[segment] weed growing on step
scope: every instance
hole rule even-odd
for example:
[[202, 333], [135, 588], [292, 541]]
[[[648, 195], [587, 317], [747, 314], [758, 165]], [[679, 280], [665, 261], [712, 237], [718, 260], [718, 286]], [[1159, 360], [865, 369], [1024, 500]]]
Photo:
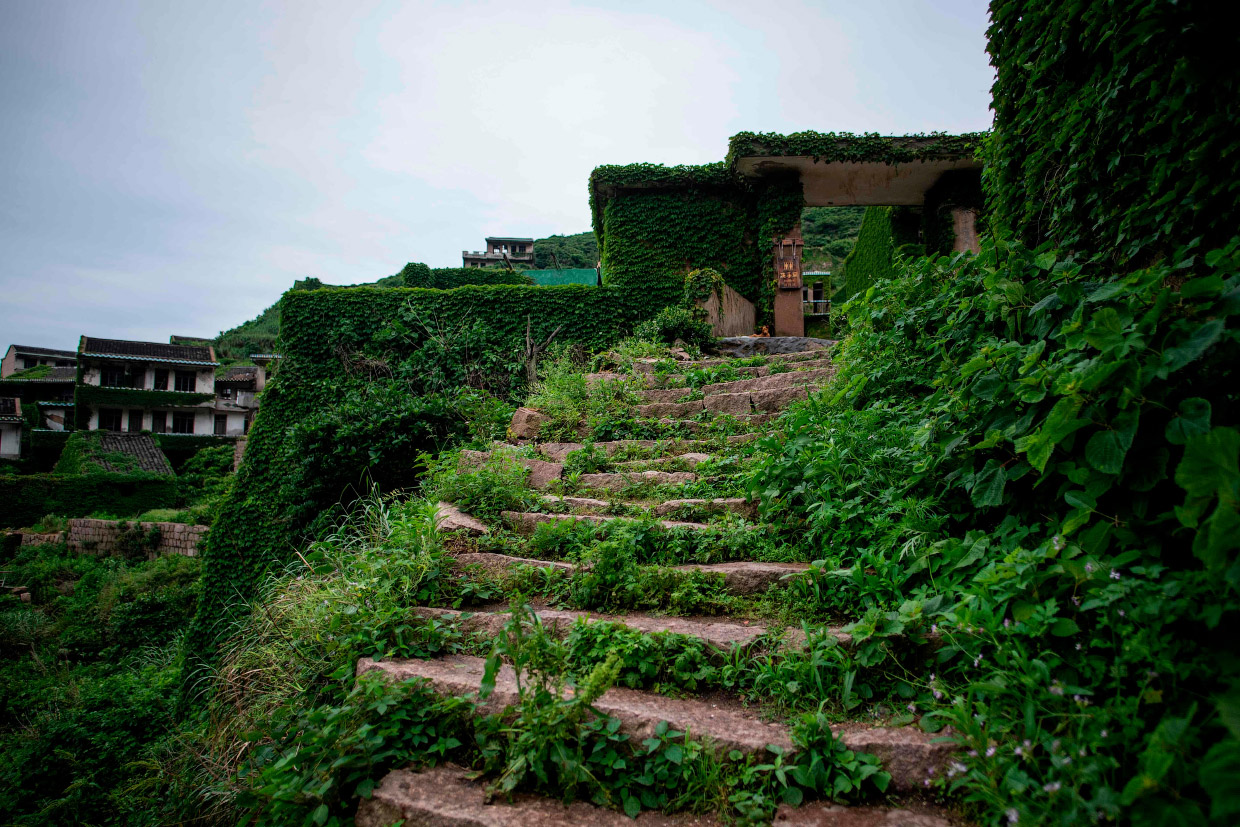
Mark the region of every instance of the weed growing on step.
[[437, 459], [427, 460], [430, 474], [424, 490], [428, 498], [453, 504], [470, 515], [493, 524], [498, 522], [502, 511], [525, 511], [533, 507], [539, 497], [529, 485], [530, 470], [518, 462], [514, 452], [508, 449], [496, 449], [479, 465], [461, 474], [461, 460], [457, 452], [446, 452]]

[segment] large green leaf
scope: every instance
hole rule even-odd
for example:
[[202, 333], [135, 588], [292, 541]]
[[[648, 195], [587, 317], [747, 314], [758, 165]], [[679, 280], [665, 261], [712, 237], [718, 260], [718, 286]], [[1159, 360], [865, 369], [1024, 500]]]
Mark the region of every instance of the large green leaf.
[[1215, 428], [1207, 434], [1190, 437], [1184, 455], [1175, 472], [1175, 481], [1192, 497], [1204, 497], [1219, 491], [1233, 491], [1240, 480], [1240, 432], [1230, 428]]

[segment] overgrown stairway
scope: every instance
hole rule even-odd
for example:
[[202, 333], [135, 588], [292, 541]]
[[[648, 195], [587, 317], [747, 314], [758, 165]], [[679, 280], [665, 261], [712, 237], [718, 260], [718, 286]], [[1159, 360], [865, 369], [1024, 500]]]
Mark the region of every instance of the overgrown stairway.
[[[514, 417], [508, 444], [485, 452], [461, 452], [458, 473], [482, 473], [494, 462], [518, 463], [528, 469], [534, 505], [526, 510], [501, 510], [497, 519], [481, 520], [450, 503], [440, 503], [440, 525], [460, 570], [496, 582], [519, 582], [522, 594], [558, 588], [561, 596], [600, 576], [601, 559], [568, 559], [555, 553], [556, 537], [629, 525], [666, 534], [692, 559], [638, 561], [652, 590], [667, 582], [667, 592], [648, 608], [611, 611], [533, 604], [530, 614], [547, 634], [563, 639], [581, 624], [610, 624], [634, 634], [674, 635], [724, 656], [761, 649], [770, 657], [792, 656], [806, 646], [805, 631], [753, 618], [747, 609], [810, 568], [806, 560], [780, 559], [780, 546], [759, 520], [756, 504], [735, 488], [739, 472], [757, 440], [782, 410], [831, 378], [833, 370], [826, 352], [819, 350], [755, 359], [686, 361], [669, 370], [666, 361], [635, 361], [626, 374], [600, 373], [586, 377], [593, 388], [615, 380], [637, 385], [633, 428], [664, 428], [669, 438], [565, 442], [539, 440], [548, 418], [538, 410], [523, 407]], [[581, 803], [569, 807], [532, 795], [485, 807], [483, 786], [450, 765], [425, 772], [394, 771], [359, 808], [358, 825], [405, 823], [439, 825], [620, 823], [624, 816]], [[817, 803], [779, 809], [779, 824], [944, 826], [958, 822], [917, 796], [927, 780], [945, 769], [952, 747], [914, 726], [878, 726], [871, 721], [841, 721], [831, 729], [847, 748], [879, 757], [891, 778], [889, 806], [846, 807]], [[790, 754], [794, 749], [787, 721], [724, 692], [663, 694], [615, 685], [595, 701], [594, 710], [619, 722], [620, 732], [639, 744], [662, 724], [732, 755], [769, 756], [769, 745]], [[427, 660], [361, 660], [357, 675], [376, 672], [392, 680], [425, 679], [440, 694], [480, 696], [485, 658], [458, 654]], [[499, 602], [465, 611], [421, 606], [418, 615], [455, 629], [482, 655], [512, 619], [508, 606]], [[710, 588], [744, 615], [703, 617], [676, 604], [677, 593]], [[518, 678], [509, 665], [500, 670], [480, 711], [499, 712], [519, 702]], [[641, 824], [707, 824], [715, 821], [698, 816], [643, 813]], [[821, 626], [811, 631], [850, 646], [850, 636], [838, 626]], [[725, 373], [726, 381], [687, 383], [687, 377]]]

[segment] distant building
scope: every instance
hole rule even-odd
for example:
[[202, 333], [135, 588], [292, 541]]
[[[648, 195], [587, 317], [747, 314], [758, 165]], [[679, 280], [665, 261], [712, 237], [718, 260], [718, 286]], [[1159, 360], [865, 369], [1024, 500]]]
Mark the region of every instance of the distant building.
[[76, 377], [76, 352], [29, 346], [10, 345], [3, 360], [0, 381], [0, 397], [16, 398], [29, 409], [37, 410], [39, 414], [39, 427], [54, 430], [71, 429]]
[[212, 346], [170, 344], [113, 340], [82, 336], [78, 353], [81, 377], [76, 389], [76, 420], [79, 427], [94, 430], [188, 434], [210, 434], [214, 432], [215, 370], [218, 366]]
[[6, 378], [16, 372], [40, 366], [59, 367], [74, 367], [76, 363], [76, 353], [72, 351], [58, 350], [46, 348], [11, 344], [0, 364], [0, 378]]
[[500, 265], [505, 261], [505, 256], [515, 266], [532, 266], [534, 259], [534, 239], [528, 238], [487, 237], [485, 240], [487, 245], [486, 251], [463, 251], [463, 266], [467, 268], [476, 267], [486, 267]]

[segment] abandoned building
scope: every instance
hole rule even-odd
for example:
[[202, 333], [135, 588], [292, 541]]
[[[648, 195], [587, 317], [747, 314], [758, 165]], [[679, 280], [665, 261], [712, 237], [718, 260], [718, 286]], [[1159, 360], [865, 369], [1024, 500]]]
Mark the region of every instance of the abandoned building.
[[6, 397], [0, 397], [0, 459], [16, 459], [20, 457], [20, 447], [22, 431], [22, 413], [21, 402], [18, 398]]
[[462, 251], [463, 268], [486, 267], [500, 265], [507, 261], [514, 265], [534, 266], [534, 240], [530, 238], [486, 237], [486, 251]]
[[70, 368], [76, 365], [76, 352], [69, 351], [11, 344], [7, 350], [2, 362], [0, 362], [0, 378], [6, 378], [15, 373], [40, 366]]

